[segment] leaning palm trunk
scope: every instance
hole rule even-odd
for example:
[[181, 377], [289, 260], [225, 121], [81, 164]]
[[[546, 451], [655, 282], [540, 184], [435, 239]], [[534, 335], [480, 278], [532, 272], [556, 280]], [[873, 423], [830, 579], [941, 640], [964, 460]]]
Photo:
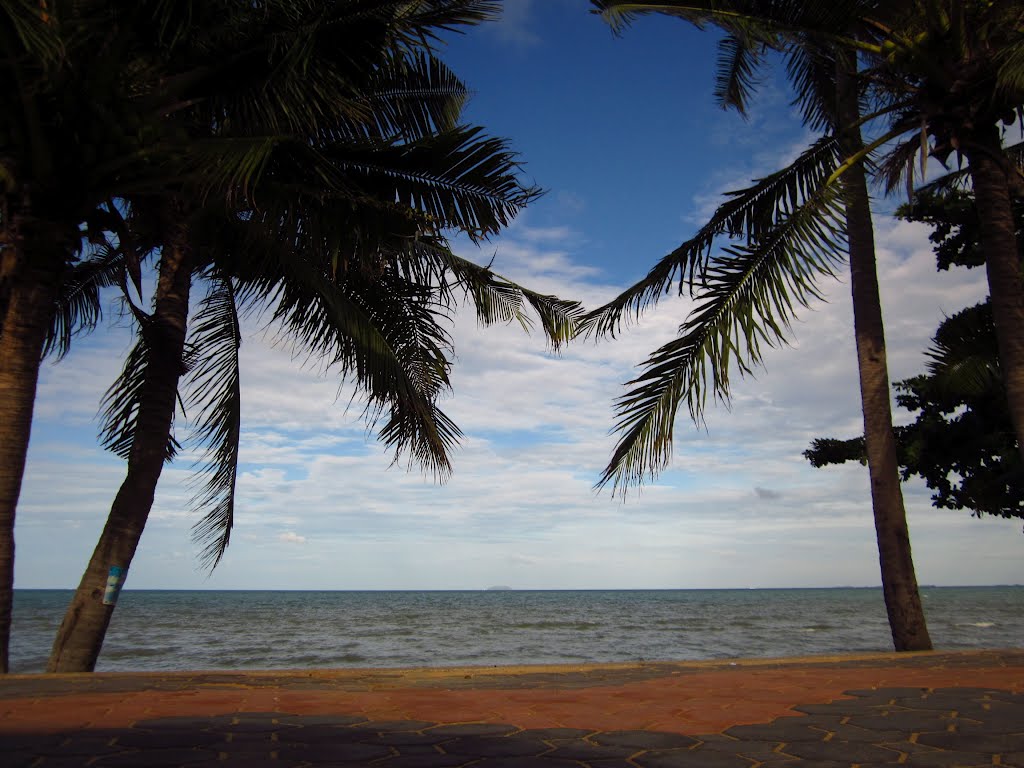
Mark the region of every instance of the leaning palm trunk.
[[143, 330], [149, 355], [147, 368], [139, 399], [139, 407], [126, 478], [117, 493], [101, 536], [57, 634], [47, 668], [47, 672], [86, 672], [94, 669], [114, 607], [114, 600], [105, 600], [105, 587], [112, 568], [120, 568], [122, 584], [126, 576], [150, 512], [165, 458], [176, 404], [178, 380], [183, 371], [183, 358], [192, 267], [191, 251], [182, 227], [163, 249], [153, 315]]
[[[928, 650], [932, 648], [917, 584], [900, 481], [896, 442], [892, 426], [891, 403], [883, 324], [876, 267], [873, 228], [865, 170], [859, 162], [844, 174], [844, 184], [855, 332], [867, 459], [884, 597], [895, 651]], [[843, 56], [837, 69], [840, 126], [857, 126], [859, 117], [856, 83], [845, 66], [853, 57]], [[844, 156], [851, 157], [863, 148], [859, 128], [844, 131], [842, 142]]]
[[5, 673], [9, 670], [9, 644], [13, 598], [15, 545], [14, 540], [15, 515], [29, 443], [33, 409], [44, 342], [52, 320], [64, 252], [57, 243], [47, 239], [37, 243], [34, 238], [21, 238], [21, 242], [9, 243], [2, 251], [2, 278], [0, 308], [0, 399], [3, 417], [0, 421], [0, 672]]
[[981, 238], [997, 336], [1000, 366], [1003, 374], [1009, 408], [1020, 454], [1024, 459], [1024, 278], [1021, 255], [1018, 250], [1006, 167], [999, 157], [1002, 153], [997, 130], [993, 127], [976, 142], [964, 148], [968, 159], [981, 227]]

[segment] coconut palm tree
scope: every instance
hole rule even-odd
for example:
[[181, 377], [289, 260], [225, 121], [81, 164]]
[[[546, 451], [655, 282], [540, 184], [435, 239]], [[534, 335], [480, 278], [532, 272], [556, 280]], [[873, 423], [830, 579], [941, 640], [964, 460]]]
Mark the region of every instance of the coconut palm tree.
[[[680, 336], [651, 355], [633, 389], [618, 402], [620, 440], [600, 482], [624, 486], [644, 480], [666, 464], [671, 453], [676, 408], [685, 397], [692, 418], [700, 421], [709, 388], [717, 398], [729, 399], [731, 364], [745, 374], [762, 361], [762, 346], [783, 343], [795, 308], [818, 296], [816, 280], [833, 272], [845, 249], [849, 258], [858, 360], [874, 518], [884, 593], [895, 649], [918, 650], [931, 648], [914, 572], [893, 434], [883, 325], [875, 263], [873, 232], [860, 129], [862, 96], [854, 57], [834, 42], [849, 35], [856, 17], [819, 4], [805, 4], [803, 28], [831, 30], [829, 35], [799, 34], [779, 23], [755, 3], [635, 3], [616, 0], [593, 0], [599, 12], [619, 28], [641, 13], [663, 13], [700, 25], [711, 23], [724, 29], [716, 94], [722, 105], [743, 109], [766, 48], [783, 52], [807, 124], [825, 134], [791, 165], [730, 197], [695, 236], [659, 262], [644, 280], [589, 316], [589, 326], [597, 335], [613, 334], [627, 312], [638, 312], [657, 301], [678, 274], [681, 289], [688, 283], [700, 304], [680, 328]], [[711, 254], [716, 237], [740, 235], [746, 242]]]
[[[439, 472], [448, 469], [447, 449], [458, 431], [436, 408], [436, 396], [447, 380], [446, 339], [432, 314], [459, 289], [468, 290], [484, 319], [493, 320], [519, 315], [523, 298], [541, 309], [542, 321], [554, 340], [568, 336], [575, 305], [526, 292], [485, 270], [455, 258], [446, 247], [442, 233], [455, 228], [479, 239], [499, 230], [533, 194], [515, 181], [516, 162], [502, 143], [455, 123], [465, 89], [416, 43], [439, 29], [474, 20], [491, 3], [336, 3], [331, 4], [280, 3], [284, 18], [269, 20], [276, 39], [290, 23], [302, 39], [303, 61], [292, 62], [291, 82], [274, 82], [284, 67], [274, 68], [269, 89], [299, 100], [305, 110], [329, 84], [343, 89], [300, 120], [283, 106], [255, 109], [233, 88], [220, 100], [210, 94], [202, 107], [185, 109], [186, 130], [206, 131], [216, 157], [232, 171], [222, 189], [211, 182], [199, 206], [192, 186], [135, 207], [160, 246], [159, 276], [151, 314], [134, 307], [141, 339], [108, 399], [105, 441], [128, 458], [128, 475], [113, 504], [109, 519], [56, 639], [49, 667], [52, 672], [92, 670], [114, 606], [104, 604], [101, 587], [112, 567], [126, 574], [148, 516], [160, 471], [168, 455], [179, 377], [185, 372], [189, 290], [196, 269], [211, 269], [217, 281], [196, 327], [206, 345], [220, 350], [195, 369], [197, 378], [212, 395], [199, 437], [211, 450], [209, 479], [198, 500], [213, 507], [196, 528], [211, 566], [218, 561], [230, 536], [238, 433], [237, 324], [233, 295], [237, 289], [252, 302], [274, 299], [274, 317], [313, 354], [326, 355], [368, 395], [372, 416], [388, 408], [391, 416], [381, 431], [383, 439]], [[258, 240], [270, 241], [274, 260], [249, 264], [237, 241], [229, 248], [211, 247], [206, 237], [210, 213]], [[376, 39], [379, 51], [349, 58], [367, 39]], [[240, 141], [242, 154], [221, 152]], [[234, 43], [245, 49], [251, 34]], [[322, 37], [309, 31], [322, 23]], [[425, 83], [423, 73], [442, 80]]]

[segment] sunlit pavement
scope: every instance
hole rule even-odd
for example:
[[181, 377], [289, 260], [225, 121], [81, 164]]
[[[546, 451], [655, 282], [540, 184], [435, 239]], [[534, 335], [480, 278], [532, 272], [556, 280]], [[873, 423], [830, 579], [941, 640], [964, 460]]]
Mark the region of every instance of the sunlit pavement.
[[4, 768], [71, 766], [210, 766], [380, 766], [388, 768], [479, 766], [486, 768], [541, 766], [745, 768], [795, 766], [1024, 766], [1024, 650], [906, 654], [704, 663], [660, 663], [603, 666], [224, 673], [220, 672], [13, 676], [0, 678], [0, 765]]

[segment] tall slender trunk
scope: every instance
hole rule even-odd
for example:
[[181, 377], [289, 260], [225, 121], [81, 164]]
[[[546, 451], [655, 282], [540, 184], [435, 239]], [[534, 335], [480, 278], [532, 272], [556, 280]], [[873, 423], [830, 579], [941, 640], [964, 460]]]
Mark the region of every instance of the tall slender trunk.
[[1024, 274], [1022, 270], [1022, 255], [1018, 249], [1006, 166], [999, 160], [1003, 150], [994, 124], [965, 146], [981, 225], [981, 241], [984, 254], [998, 345], [1000, 367], [1003, 374], [1009, 408], [1020, 454], [1024, 459]]
[[101, 536], [57, 634], [47, 668], [47, 672], [82, 672], [94, 669], [117, 600], [104, 600], [108, 576], [114, 568], [120, 569], [122, 584], [126, 577], [153, 503], [157, 483], [163, 467], [175, 409], [186, 331], [192, 260], [184, 228], [180, 228], [163, 249], [151, 328], [146, 331], [150, 355], [141, 392], [135, 434], [128, 462], [127, 475], [115, 498]]
[[13, 599], [15, 546], [14, 531], [16, 512], [27, 455], [43, 345], [52, 320], [65, 253], [56, 242], [37, 243], [23, 239], [0, 251], [3, 299], [0, 303], [0, 407], [4, 416], [0, 422], [0, 673], [9, 671], [9, 647]]
[[[917, 584], [899, 475], [896, 442], [893, 430], [883, 322], [876, 267], [873, 226], [865, 171], [862, 164], [857, 164], [844, 174], [844, 185], [855, 331], [865, 436], [875, 527], [884, 597], [895, 651], [928, 650], [932, 648]], [[855, 126], [859, 118], [859, 105], [851, 55], [840, 59], [837, 69], [839, 122], [841, 126]], [[843, 132], [842, 147], [845, 156], [851, 156], [863, 147], [859, 128]]]

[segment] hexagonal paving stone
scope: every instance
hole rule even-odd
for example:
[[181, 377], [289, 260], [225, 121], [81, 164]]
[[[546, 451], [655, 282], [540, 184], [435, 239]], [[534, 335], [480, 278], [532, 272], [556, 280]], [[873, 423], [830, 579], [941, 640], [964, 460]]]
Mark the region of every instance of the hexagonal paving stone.
[[333, 726], [343, 726], [354, 725], [367, 722], [365, 717], [336, 715], [283, 715], [278, 718], [279, 723], [289, 725], [312, 726], [316, 725]]
[[556, 747], [551, 751], [546, 753], [545, 757], [551, 759], [586, 761], [594, 759], [628, 758], [638, 751], [632, 747], [609, 746], [601, 746], [582, 740], [550, 740]]
[[948, 750], [980, 753], [992, 755], [1006, 752], [1011, 753], [1020, 750], [1022, 743], [1022, 736], [1016, 735], [959, 733], [944, 731], [942, 732], [921, 733], [918, 737], [918, 742], [926, 745]]
[[282, 744], [277, 751], [279, 758], [291, 760], [306, 761], [316, 764], [322, 763], [367, 762], [389, 756], [393, 754], [391, 748], [385, 746], [352, 742], [350, 743], [322, 743], [306, 745], [294, 744]]
[[837, 740], [832, 740], [825, 742], [803, 742], [787, 744], [782, 749], [782, 753], [806, 760], [829, 760], [847, 763], [874, 763], [885, 764], [898, 762], [900, 756], [898, 752], [870, 744]]
[[30, 752], [6, 752], [5, 750], [4, 755], [5, 766], [9, 768], [28, 768], [37, 762], [38, 758], [37, 754]]
[[538, 739], [513, 735], [514, 736], [492, 737], [471, 736], [461, 737], [444, 743], [441, 748], [445, 754], [487, 757], [510, 757], [531, 756], [535, 757], [550, 751], [552, 747], [548, 744]]
[[806, 734], [806, 727], [802, 718], [796, 717], [778, 718], [770, 723], [734, 726], [724, 730], [725, 734], [737, 739], [779, 743], [787, 741], [790, 733], [797, 736]]
[[933, 751], [919, 751], [909, 757], [906, 764], [918, 768], [972, 768], [992, 765], [992, 756], [977, 753], [941, 750]]
[[886, 716], [870, 716], [854, 715], [850, 717], [849, 724], [871, 730], [909, 732], [914, 732], [943, 730], [955, 721], [943, 712], [915, 710], [892, 711]]
[[595, 744], [625, 747], [648, 750], [662, 750], [692, 747], [699, 743], [696, 739], [681, 734], [653, 731], [632, 730], [616, 731], [600, 732], [588, 739]]
[[376, 730], [365, 729], [358, 726], [354, 727], [342, 727], [326, 725], [314, 725], [310, 726], [296, 725], [286, 730], [278, 733], [277, 738], [280, 743], [296, 743], [309, 744], [332, 743], [345, 743], [362, 740], [377, 736]]
[[90, 756], [107, 754], [121, 751], [120, 748], [111, 744], [113, 740], [109, 735], [99, 736], [90, 735], [86, 732], [70, 734], [69, 738], [56, 745], [47, 745], [36, 748], [36, 754], [44, 756], [56, 757], [63, 756], [86, 755]]
[[428, 732], [424, 733], [416, 732], [400, 732], [377, 734], [373, 734], [362, 739], [366, 743], [394, 746], [418, 745], [427, 746], [439, 745], [458, 737], [446, 736], [442, 734]]
[[155, 767], [186, 765], [212, 759], [216, 759], [217, 755], [210, 750], [191, 749], [150, 749], [132, 752], [124, 752], [103, 756], [91, 764], [101, 768], [133, 768], [134, 766]]
[[165, 730], [174, 731], [182, 730], [197, 731], [203, 731], [217, 724], [229, 723], [234, 720], [234, 716], [204, 717], [181, 716], [175, 717], [152, 718], [136, 722], [134, 727], [151, 731], [161, 731]]
[[543, 740], [556, 739], [581, 739], [593, 735], [597, 731], [583, 729], [563, 728], [547, 728], [545, 729], [530, 729], [524, 732], [532, 737]]
[[705, 752], [701, 750], [693, 751], [685, 749], [653, 751], [634, 757], [631, 761], [642, 768], [751, 768], [751, 761], [736, 754], [720, 751], [711, 751]]
[[763, 760], [776, 753], [776, 745], [771, 742], [729, 739], [721, 741], [704, 741], [696, 750], [702, 753], [707, 752], [722, 752], [736, 754], [752, 759]]
[[432, 734], [441, 734], [447, 736], [502, 736], [514, 733], [522, 729], [512, 725], [480, 723], [468, 723], [462, 724], [443, 725], [432, 727], [425, 731]]
[[116, 744], [125, 747], [134, 747], [146, 749], [181, 748], [190, 748], [206, 746], [223, 740], [222, 736], [216, 733], [185, 730], [170, 730], [154, 731], [133, 729], [119, 734], [116, 738]]
[[364, 730], [378, 733], [389, 732], [400, 732], [419, 731], [436, 726], [436, 723], [427, 721], [403, 720], [398, 720], [394, 721], [366, 721], [354, 726]]
[[453, 755], [444, 755], [436, 752], [431, 755], [407, 755], [401, 754], [373, 762], [374, 767], [387, 768], [456, 768], [472, 761], [465, 756]]
[[579, 763], [562, 760], [550, 760], [546, 758], [524, 757], [497, 757], [493, 758], [486, 758], [472, 763], [473, 768], [579, 768]]

